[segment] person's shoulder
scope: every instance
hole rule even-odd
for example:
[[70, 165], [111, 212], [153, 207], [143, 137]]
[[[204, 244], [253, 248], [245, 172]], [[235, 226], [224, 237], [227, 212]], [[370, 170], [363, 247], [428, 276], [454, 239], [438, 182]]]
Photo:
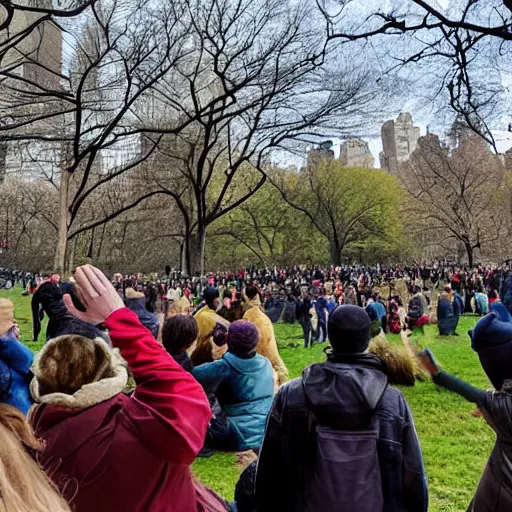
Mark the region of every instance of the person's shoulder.
[[386, 414], [399, 417], [403, 419], [407, 416], [409, 409], [407, 401], [404, 395], [398, 388], [388, 385], [382, 397], [379, 407], [379, 411]]

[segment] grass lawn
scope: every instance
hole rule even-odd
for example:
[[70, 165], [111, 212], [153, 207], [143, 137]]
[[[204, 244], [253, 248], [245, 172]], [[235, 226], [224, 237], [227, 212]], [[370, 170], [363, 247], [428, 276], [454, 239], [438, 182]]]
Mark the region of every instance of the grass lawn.
[[[403, 390], [412, 410], [422, 447], [430, 488], [430, 510], [437, 512], [464, 512], [467, 508], [493, 444], [494, 435], [482, 418], [472, 418], [474, 407], [455, 395], [438, 388], [428, 381]], [[467, 332], [477, 320], [473, 317], [463, 317], [459, 325], [460, 337], [438, 338], [436, 326], [428, 326], [425, 335], [418, 338], [421, 345], [431, 347], [439, 360], [446, 369], [479, 387], [486, 388], [490, 386], [480, 366], [476, 355], [470, 348]], [[292, 377], [297, 377], [308, 364], [323, 359], [323, 346], [316, 346], [308, 350], [301, 347], [302, 340], [300, 325], [275, 325], [276, 334], [283, 358], [288, 367]], [[234, 487], [239, 475], [234, 456], [229, 454], [221, 454], [208, 459], [200, 459], [194, 465], [194, 471], [201, 480], [228, 499], [233, 497]], [[20, 324], [23, 342], [33, 350], [39, 350], [41, 342], [32, 344], [30, 303], [29, 299], [21, 296], [20, 288], [13, 291], [0, 291], [0, 297], [10, 298], [15, 304], [16, 316]], [[399, 336], [390, 336], [391, 341], [399, 343]], [[44, 340], [44, 327], [40, 339]]]

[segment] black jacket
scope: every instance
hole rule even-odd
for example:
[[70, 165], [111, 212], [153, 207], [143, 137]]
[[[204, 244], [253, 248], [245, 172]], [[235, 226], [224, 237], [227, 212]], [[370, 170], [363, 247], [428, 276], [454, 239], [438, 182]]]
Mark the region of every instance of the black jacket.
[[483, 391], [470, 385], [458, 378], [441, 370], [433, 379], [435, 383], [457, 393], [478, 406], [487, 422], [495, 432], [497, 439], [481, 478], [473, 500], [467, 512], [510, 512], [512, 508], [512, 381], [508, 380], [504, 381], [502, 391], [498, 392]]
[[68, 311], [63, 301], [63, 293], [59, 286], [52, 282], [48, 281], [41, 284], [36, 290], [33, 296], [31, 305], [32, 309], [34, 341], [37, 341], [41, 330], [41, 323], [45, 313], [49, 319], [46, 334], [46, 341], [65, 334], [75, 334], [84, 336], [93, 339], [99, 335], [98, 330], [92, 325], [86, 323], [72, 316]]
[[378, 453], [382, 479], [382, 487], [385, 503], [384, 512], [426, 512], [428, 507], [428, 494], [421, 452], [414, 424], [407, 402], [400, 391], [388, 385], [385, 369], [381, 360], [369, 354], [350, 357], [343, 362], [331, 356], [328, 362], [312, 365], [304, 371], [303, 377], [289, 382], [279, 390], [270, 413], [259, 461], [256, 482], [256, 498], [257, 510], [261, 512], [301, 512], [305, 510], [305, 492], [307, 488], [311, 454], [314, 449], [310, 433], [311, 414], [304, 398], [310, 403], [311, 410], [319, 423], [344, 430], [358, 428], [376, 414], [378, 429]]

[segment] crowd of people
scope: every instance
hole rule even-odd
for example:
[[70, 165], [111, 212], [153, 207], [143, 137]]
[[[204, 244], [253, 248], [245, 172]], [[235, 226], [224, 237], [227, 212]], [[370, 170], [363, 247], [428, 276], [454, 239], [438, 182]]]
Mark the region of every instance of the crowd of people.
[[[0, 298], [0, 465], [0, 508], [9, 511], [199, 511], [280, 512], [354, 510], [365, 512], [425, 512], [428, 508], [427, 478], [412, 413], [402, 392], [393, 385], [413, 385], [417, 379], [429, 379], [476, 404], [498, 438], [468, 511], [473, 512], [512, 511], [512, 452], [508, 443], [512, 412], [512, 276], [506, 266], [469, 269], [438, 263], [430, 266], [312, 269], [302, 267], [210, 275], [195, 281], [166, 269], [165, 276], [119, 275], [109, 277], [90, 265], [79, 267], [68, 281], [53, 273], [32, 274], [22, 286], [31, 294], [34, 341], [39, 338], [44, 315], [48, 317], [45, 344], [36, 356], [20, 342], [13, 303]], [[470, 311], [482, 316], [471, 333], [471, 344], [495, 390], [481, 391], [440, 369], [430, 351], [416, 354], [408, 336], [428, 323], [437, 323], [441, 335], [455, 335], [459, 316]], [[208, 457], [217, 452], [248, 452], [253, 460], [243, 472], [236, 487], [234, 501], [229, 503], [194, 477], [190, 468], [196, 457]], [[307, 366], [300, 378], [289, 381], [289, 372], [279, 353], [273, 325], [277, 321], [301, 323], [305, 347], [325, 342], [326, 361]], [[387, 332], [400, 334], [402, 346], [387, 342]]]

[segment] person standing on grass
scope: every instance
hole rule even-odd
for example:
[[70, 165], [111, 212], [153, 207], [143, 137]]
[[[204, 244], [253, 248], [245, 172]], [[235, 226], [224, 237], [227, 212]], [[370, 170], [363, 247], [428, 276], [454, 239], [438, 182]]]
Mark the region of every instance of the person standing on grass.
[[300, 377], [280, 388], [270, 412], [256, 474], [255, 499], [257, 510], [262, 512], [345, 511], [370, 512], [426, 512], [428, 507], [428, 492], [421, 451], [412, 416], [407, 403], [401, 392], [389, 385], [385, 363], [378, 357], [368, 353], [371, 323], [367, 313], [360, 306], [339, 306], [329, 318], [328, 331], [332, 349], [327, 352], [327, 362], [310, 365]]
[[288, 370], [279, 353], [277, 342], [275, 336], [273, 324], [269, 318], [258, 306], [258, 302], [255, 298], [259, 295], [256, 287], [249, 287], [245, 290], [249, 301], [247, 308], [242, 320], [247, 320], [253, 324], [257, 328], [259, 335], [259, 341], [256, 348], [256, 352], [269, 360], [278, 376], [279, 385], [285, 384], [289, 377]]
[[476, 351], [483, 369], [494, 387], [496, 391], [485, 391], [475, 387], [441, 369], [431, 354], [427, 351], [420, 356], [420, 361], [432, 377], [434, 383], [460, 395], [468, 401], [477, 405], [487, 423], [496, 432], [496, 442], [480, 480], [474, 497], [467, 512], [512, 512], [512, 445], [510, 441], [512, 437], [512, 357], [512, 317], [506, 307], [499, 302], [492, 305], [493, 311], [478, 321], [470, 335], [472, 348]]

